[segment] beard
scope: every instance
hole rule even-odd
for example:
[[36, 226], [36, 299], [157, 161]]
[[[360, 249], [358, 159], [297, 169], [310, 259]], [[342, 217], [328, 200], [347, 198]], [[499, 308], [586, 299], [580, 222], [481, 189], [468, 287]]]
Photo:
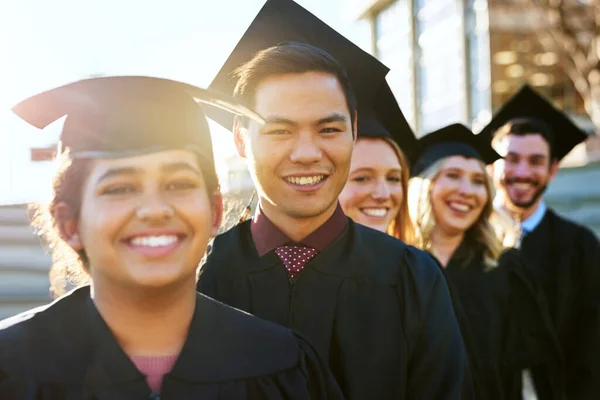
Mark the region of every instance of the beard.
[[[511, 179], [503, 179], [501, 183], [503, 188], [505, 197], [509, 201], [511, 208], [523, 209], [527, 209], [533, 206], [543, 195], [547, 189], [548, 186], [548, 182], [543, 182], [526, 179], [517, 179], [513, 178]], [[525, 201], [521, 201], [515, 200], [511, 197], [507, 186], [514, 183], [528, 183], [534, 185], [535, 191], [529, 200]]]

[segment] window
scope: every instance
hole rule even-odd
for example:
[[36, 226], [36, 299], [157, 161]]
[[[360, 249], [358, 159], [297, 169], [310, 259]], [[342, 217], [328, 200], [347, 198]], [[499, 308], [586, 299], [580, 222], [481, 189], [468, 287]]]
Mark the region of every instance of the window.
[[413, 50], [413, 39], [411, 27], [411, 10], [410, 3], [406, 0], [398, 0], [377, 14], [375, 18], [376, 44], [376, 55], [390, 70], [387, 80], [409, 124], [414, 129], [415, 125], [414, 92], [414, 80], [413, 67], [414, 63]]
[[420, 132], [424, 134], [454, 122], [465, 122], [467, 97], [465, 92], [465, 55], [461, 4], [456, 0], [416, 0], [416, 24], [418, 67], [418, 115]]

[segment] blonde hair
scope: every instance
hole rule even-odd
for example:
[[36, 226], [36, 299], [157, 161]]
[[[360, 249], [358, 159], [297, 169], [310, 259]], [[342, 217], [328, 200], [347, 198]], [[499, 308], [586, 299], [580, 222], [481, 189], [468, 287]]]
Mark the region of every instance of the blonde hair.
[[[484, 183], [489, 197], [479, 218], [465, 233], [465, 240], [468, 240], [466, 259], [471, 260], [478, 251], [482, 251], [484, 264], [488, 269], [495, 267], [500, 256], [506, 247], [512, 246], [516, 236], [510, 227], [510, 223], [494, 210], [493, 203], [495, 192], [492, 180], [485, 170], [485, 165], [480, 162], [484, 175]], [[448, 157], [436, 162], [416, 177], [412, 178], [409, 185], [410, 212], [415, 222], [415, 245], [425, 250], [430, 250], [432, 246], [431, 236], [436, 223], [432, 207], [431, 194], [433, 184], [439, 175]]]
[[386, 233], [408, 244], [414, 244], [415, 240], [415, 229], [409, 212], [408, 201], [409, 179], [410, 175], [409, 166], [406, 157], [396, 142], [388, 138], [380, 138], [382, 139], [391, 146], [399, 161], [401, 169], [401, 182], [403, 193], [403, 200], [399, 211], [395, 218], [390, 223], [387, 228]]

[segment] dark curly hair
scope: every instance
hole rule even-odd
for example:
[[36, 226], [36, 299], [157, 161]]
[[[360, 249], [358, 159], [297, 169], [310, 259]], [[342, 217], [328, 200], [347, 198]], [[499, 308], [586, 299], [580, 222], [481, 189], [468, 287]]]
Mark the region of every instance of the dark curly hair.
[[[53, 179], [51, 199], [48, 204], [33, 204], [30, 208], [32, 219], [32, 226], [37, 234], [42, 238], [52, 252], [52, 266], [49, 273], [51, 294], [56, 297], [65, 293], [69, 287], [83, 284], [89, 282], [89, 261], [84, 249], [76, 253], [61, 236], [59, 228], [60, 216], [57, 215], [57, 206], [62, 203], [66, 204], [72, 212], [70, 216], [79, 220], [82, 204], [83, 188], [93, 165], [93, 160], [72, 158], [67, 150], [57, 157], [58, 169]], [[207, 193], [211, 195], [219, 191], [219, 183], [214, 164], [198, 156], [198, 160], [206, 185]]]

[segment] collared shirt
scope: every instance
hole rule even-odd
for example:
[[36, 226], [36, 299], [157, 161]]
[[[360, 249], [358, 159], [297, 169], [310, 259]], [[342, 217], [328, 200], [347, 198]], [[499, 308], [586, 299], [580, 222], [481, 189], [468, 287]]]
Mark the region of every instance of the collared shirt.
[[[539, 224], [543, 219], [547, 210], [547, 207], [543, 199], [539, 204], [537, 208], [531, 216], [519, 224], [522, 232], [528, 233], [534, 230]], [[495, 197], [493, 202], [494, 208], [502, 213], [506, 213], [504, 206], [504, 199], [501, 194]], [[518, 220], [514, 222], [518, 224]]]
[[[294, 242], [288, 237], [267, 218], [259, 207], [255, 216], [251, 224], [251, 231], [253, 240], [259, 255], [261, 257], [280, 246], [285, 244]], [[321, 252], [339, 236], [344, 230], [347, 223], [347, 219], [339, 203], [334, 213], [325, 223], [299, 242], [299, 243], [317, 250]]]
[[542, 200], [533, 214], [528, 218], [521, 223], [521, 227], [522, 231], [524, 231], [528, 233], [533, 231], [541, 222], [545, 215], [547, 207], [544, 201]]

